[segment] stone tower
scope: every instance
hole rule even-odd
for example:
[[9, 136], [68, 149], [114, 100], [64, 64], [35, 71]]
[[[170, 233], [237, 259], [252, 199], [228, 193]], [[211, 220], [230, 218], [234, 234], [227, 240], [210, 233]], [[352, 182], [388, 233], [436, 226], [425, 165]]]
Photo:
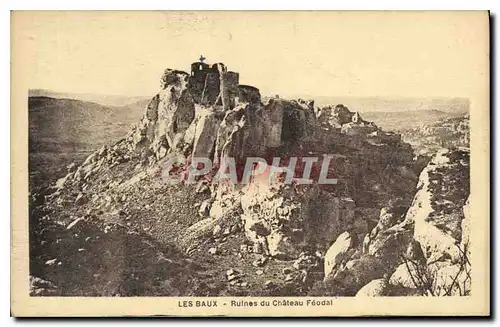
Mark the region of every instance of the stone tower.
[[235, 104], [235, 99], [238, 95], [239, 75], [237, 72], [227, 71], [226, 66], [222, 63], [216, 63], [211, 66], [203, 62], [199, 61], [191, 64], [191, 72], [189, 82], [189, 89], [195, 102], [207, 106], [222, 106], [224, 111], [234, 108]]

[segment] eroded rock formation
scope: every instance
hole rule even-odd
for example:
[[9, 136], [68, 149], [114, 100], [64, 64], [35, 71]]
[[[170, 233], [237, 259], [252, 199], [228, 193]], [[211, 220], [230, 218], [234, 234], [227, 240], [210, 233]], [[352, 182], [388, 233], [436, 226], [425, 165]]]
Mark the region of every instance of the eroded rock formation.
[[351, 267], [355, 267], [356, 260], [367, 260], [371, 262], [371, 267], [366, 269], [373, 272], [369, 279], [377, 279], [384, 275], [390, 276], [386, 292], [390, 295], [468, 295], [470, 288], [469, 235], [470, 214], [468, 210], [469, 186], [469, 152], [465, 150], [447, 150], [443, 149], [436, 154], [420, 174], [417, 191], [408, 210], [400, 204], [394, 204], [381, 210], [377, 225], [365, 236], [362, 246], [348, 258], [342, 257], [344, 264], [338, 272], [325, 271], [327, 282], [336, 286], [331, 293], [340, 295], [348, 289], [353, 292], [362, 287], [366, 280], [357, 281], [347, 276], [355, 274]]

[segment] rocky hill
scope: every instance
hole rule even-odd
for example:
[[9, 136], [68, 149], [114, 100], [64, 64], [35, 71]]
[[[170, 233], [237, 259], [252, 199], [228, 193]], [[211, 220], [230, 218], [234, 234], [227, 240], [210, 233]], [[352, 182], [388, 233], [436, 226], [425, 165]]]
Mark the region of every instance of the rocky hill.
[[[30, 205], [30, 267], [33, 295], [99, 296], [238, 295], [364, 295], [457, 294], [458, 277], [438, 286], [451, 289], [441, 294], [421, 281], [411, 286], [406, 278], [415, 269], [436, 272], [438, 277], [450, 278], [458, 268], [461, 275], [466, 271], [460, 243], [467, 238], [463, 209], [468, 193], [468, 153], [463, 151], [441, 152], [427, 164], [428, 160], [416, 159], [412, 147], [401, 140], [401, 135], [383, 130], [342, 105], [317, 108], [312, 101], [272, 99], [263, 104], [258, 88], [239, 84], [239, 73], [228, 71], [223, 64], [208, 65], [199, 61], [191, 66], [191, 73], [167, 68], [161, 80], [159, 92], [149, 101], [140, 120], [124, 138], [89, 155], [81, 165], [69, 164], [66, 175], [49, 188], [32, 195]], [[338, 180], [336, 184], [286, 182], [284, 173], [271, 183], [265, 174], [243, 183], [242, 168], [249, 157], [261, 157], [268, 166], [278, 166], [272, 158], [279, 157], [281, 167], [294, 158], [315, 157], [323, 159], [333, 158], [328, 175]], [[213, 175], [198, 176], [192, 184], [185, 177], [194, 158], [208, 158], [216, 166], [233, 157], [239, 183], [215, 183]], [[165, 174], [180, 177], [182, 182], [173, 185], [165, 182]], [[188, 160], [173, 167], [166, 164], [179, 155]], [[298, 165], [295, 174], [303, 172], [305, 167]], [[313, 169], [310, 177], [315, 181], [318, 173]], [[373, 283], [382, 290], [373, 294]], [[409, 267], [406, 275], [401, 267]]]
[[85, 102], [89, 102], [96, 103], [102, 106], [111, 107], [117, 107], [128, 106], [149, 101], [150, 97], [142, 96], [133, 96], [113, 95], [103, 94], [81, 93], [77, 93], [59, 92], [43, 89], [30, 89], [28, 93], [29, 97], [46, 97], [56, 99], [70, 99]]

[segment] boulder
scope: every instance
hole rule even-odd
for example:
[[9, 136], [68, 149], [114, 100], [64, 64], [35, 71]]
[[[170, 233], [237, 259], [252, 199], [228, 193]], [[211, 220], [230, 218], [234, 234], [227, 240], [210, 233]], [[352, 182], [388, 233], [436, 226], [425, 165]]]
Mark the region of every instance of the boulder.
[[307, 270], [318, 267], [320, 263], [319, 257], [317, 256], [308, 254], [304, 252], [302, 252], [299, 256], [293, 263], [292, 265], [295, 269], [299, 270], [303, 270], [303, 269]]
[[278, 286], [279, 288], [279, 285], [275, 283], [275, 282], [271, 280], [267, 280], [264, 284], [264, 289], [268, 290], [272, 290], [277, 288]]
[[274, 257], [285, 260], [298, 257], [298, 252], [299, 250], [289, 236], [286, 236], [283, 232], [279, 231], [273, 231], [267, 238], [267, 242], [268, 246], [269, 254]]
[[252, 265], [255, 267], [261, 267], [265, 265], [267, 261], [267, 258], [263, 256], [260, 257], [252, 262]]
[[389, 282], [391, 285], [414, 289], [420, 286], [419, 277], [420, 272], [418, 267], [413, 264], [409, 262], [407, 264], [403, 263], [398, 266], [395, 271], [390, 278]]
[[324, 274], [326, 280], [331, 274], [335, 274], [342, 264], [348, 259], [348, 255], [353, 246], [354, 242], [350, 233], [346, 231], [347, 232], [342, 233], [330, 247], [326, 253], [324, 259]]
[[255, 244], [260, 244], [264, 253], [281, 258], [285, 258], [292, 259], [297, 258], [304, 243], [304, 236], [293, 232], [295, 226], [301, 223], [302, 217], [298, 208], [293, 199], [293, 192], [284, 192], [287, 186], [283, 185], [272, 186], [267, 183], [256, 182], [249, 184], [242, 189], [240, 199], [243, 212], [241, 216], [244, 227], [245, 234], [249, 240]]
[[377, 279], [373, 280], [364, 286], [356, 293], [356, 297], [369, 297], [382, 296], [386, 295], [388, 287], [388, 283], [386, 278], [380, 278], [382, 279]]
[[372, 280], [383, 278], [388, 272], [386, 263], [381, 258], [377, 258], [367, 255], [365, 255], [359, 258], [350, 260], [335, 274], [330, 274], [324, 281], [325, 284], [329, 292], [332, 296], [355, 296], [358, 291]]
[[75, 200], [75, 204], [80, 206], [85, 204], [88, 203], [88, 199], [84, 194], [80, 193], [79, 193], [76, 198]]
[[195, 247], [205, 240], [213, 236], [213, 231], [216, 226], [224, 226], [227, 224], [235, 224], [234, 217], [238, 212], [237, 206], [233, 206], [232, 208], [227, 210], [223, 214], [211, 216], [197, 222], [181, 232], [177, 239], [179, 245], [182, 249], [187, 250], [193, 249]]
[[413, 230], [411, 225], [407, 225], [406, 223], [400, 223], [385, 230], [381, 230], [374, 239], [372, 239], [368, 248], [368, 254], [377, 257], [383, 258], [390, 262], [397, 262], [399, 259], [401, 254], [405, 252], [408, 245], [412, 237]]
[[57, 258], [52, 259], [48, 260], [44, 263], [49, 266], [54, 266], [52, 265], [56, 264], [57, 260]]
[[214, 247], [211, 247], [208, 251], [209, 254], [214, 255], [219, 254], [220, 250], [219, 252], [218, 248]]
[[226, 271], [226, 277], [228, 281], [232, 281], [241, 278], [241, 272], [237, 270], [234, 269], [230, 269]]
[[[211, 199], [207, 199], [202, 202], [199, 208], [198, 212], [201, 217], [205, 217], [210, 215], [210, 210], [212, 202], [212, 200]], [[214, 229], [218, 226], [220, 229], [220, 225], [217, 225]]]

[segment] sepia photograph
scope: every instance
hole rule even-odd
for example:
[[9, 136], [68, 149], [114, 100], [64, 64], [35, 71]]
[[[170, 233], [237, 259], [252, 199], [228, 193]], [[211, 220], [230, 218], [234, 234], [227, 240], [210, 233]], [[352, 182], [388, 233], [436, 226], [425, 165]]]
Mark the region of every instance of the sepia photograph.
[[[489, 13], [484, 11], [458, 12], [314, 12], [225, 12], [15, 11], [11, 13], [12, 39], [12, 172], [17, 178], [13, 187], [12, 304], [19, 316], [126, 315], [328, 316], [489, 314]], [[103, 305], [113, 306], [118, 297], [128, 299], [113, 309]]]

